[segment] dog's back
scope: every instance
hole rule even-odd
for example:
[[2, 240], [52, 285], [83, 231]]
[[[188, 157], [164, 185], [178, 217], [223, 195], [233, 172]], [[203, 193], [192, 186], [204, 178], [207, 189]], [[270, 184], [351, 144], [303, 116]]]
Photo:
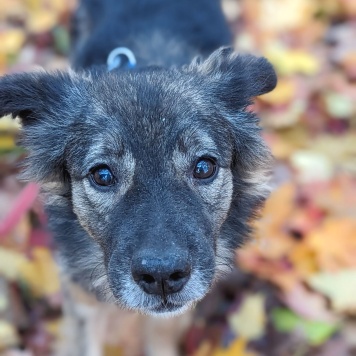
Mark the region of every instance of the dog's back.
[[189, 63], [194, 56], [198, 55], [207, 56], [220, 46], [231, 44], [231, 36], [220, 7], [219, 0], [128, 0], [83, 0], [80, 5], [73, 19], [73, 28], [72, 35], [74, 43], [72, 61], [75, 68], [82, 68], [97, 65], [104, 64], [109, 53], [114, 47], [123, 46], [131, 49], [137, 58], [139, 66], [154, 65], [161, 65], [168, 66]]

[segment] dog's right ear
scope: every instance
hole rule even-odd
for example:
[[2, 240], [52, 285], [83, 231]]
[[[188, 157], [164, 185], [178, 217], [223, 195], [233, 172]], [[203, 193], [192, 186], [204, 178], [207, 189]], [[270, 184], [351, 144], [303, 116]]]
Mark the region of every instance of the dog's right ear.
[[51, 74], [44, 72], [26, 73], [8, 75], [0, 78], [0, 118], [8, 114], [20, 118], [23, 128], [21, 143], [28, 151], [27, 168], [24, 175], [27, 179], [38, 181], [57, 180], [63, 173], [63, 155], [65, 148], [65, 140], [66, 132], [71, 117], [75, 116], [80, 109], [81, 99], [81, 91], [78, 87], [78, 83], [74, 84], [74, 76], [68, 73], [57, 73]]
[[71, 86], [71, 77], [67, 74], [58, 72], [58, 73], [51, 74], [44, 72], [26, 73], [7, 75], [0, 79], [0, 117], [11, 114], [13, 118], [19, 117], [24, 127], [34, 123], [38, 120], [52, 120], [51, 113], [61, 111], [64, 105], [68, 105], [68, 90]]

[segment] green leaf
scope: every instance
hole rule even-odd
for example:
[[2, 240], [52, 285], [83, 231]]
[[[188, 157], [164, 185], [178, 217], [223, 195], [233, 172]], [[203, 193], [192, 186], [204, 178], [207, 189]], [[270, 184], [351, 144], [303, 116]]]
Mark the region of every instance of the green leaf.
[[331, 337], [338, 328], [339, 325], [325, 322], [307, 320], [298, 316], [288, 309], [278, 308], [273, 310], [271, 315], [274, 325], [278, 331], [286, 333], [296, 331], [301, 331], [304, 336], [310, 345], [319, 345], [323, 343]]
[[332, 117], [342, 119], [347, 119], [351, 117], [355, 111], [355, 107], [354, 103], [352, 99], [340, 93], [334, 92], [329, 92], [325, 94], [325, 98], [326, 108], [328, 112]]
[[55, 48], [59, 53], [63, 55], [67, 55], [69, 53], [70, 45], [70, 40], [68, 30], [61, 26], [56, 26], [53, 30], [52, 32], [54, 40], [54, 44]]

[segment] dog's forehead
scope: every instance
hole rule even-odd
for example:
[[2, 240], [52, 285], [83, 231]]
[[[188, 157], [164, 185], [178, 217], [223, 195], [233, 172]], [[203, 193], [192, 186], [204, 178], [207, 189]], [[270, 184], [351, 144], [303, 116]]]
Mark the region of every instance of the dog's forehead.
[[103, 77], [99, 83], [95, 83], [94, 88], [95, 104], [94, 109], [96, 118], [92, 118], [103, 136], [111, 137], [115, 135], [131, 145], [152, 147], [152, 146], [173, 145], [178, 139], [182, 147], [204, 144], [213, 146], [215, 130], [213, 130], [215, 117], [210, 117], [203, 100], [190, 85], [181, 85], [182, 78], [166, 71], [153, 71], [153, 72], [133, 74], [124, 73], [120, 75]]
[[143, 159], [147, 161], [171, 157], [176, 151], [186, 156], [201, 156], [209, 154], [216, 156], [224, 153], [215, 131], [198, 118], [190, 118], [189, 120], [169, 119], [157, 116], [156, 118], [137, 118], [136, 122], [132, 122], [126, 126], [127, 120], [120, 120], [120, 118], [108, 119], [106, 125], [102, 125], [96, 130], [95, 135], [87, 134], [92, 137], [86, 143], [87, 148], [83, 150], [86, 154], [85, 162], [89, 163], [97, 157], [120, 157], [129, 152], [133, 157]]
[[95, 99], [95, 105], [109, 116], [114, 116], [129, 117], [127, 124], [140, 122], [135, 119], [140, 118], [148, 119], [152, 116], [157, 123], [157, 114], [162, 118], [167, 118], [178, 113], [185, 113], [188, 115], [200, 110], [204, 105], [204, 92], [195, 86], [194, 76], [188, 76], [176, 70], [158, 69], [160, 68], [151, 69], [147, 68], [136, 72], [121, 71], [116, 73], [108, 73], [90, 81], [89, 86], [90, 97]]

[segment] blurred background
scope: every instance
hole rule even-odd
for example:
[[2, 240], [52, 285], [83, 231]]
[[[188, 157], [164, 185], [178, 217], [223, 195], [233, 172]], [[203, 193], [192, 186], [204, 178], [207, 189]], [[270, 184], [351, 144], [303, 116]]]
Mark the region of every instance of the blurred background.
[[[184, 355], [201, 356], [250, 356], [254, 355], [289, 356], [339, 356], [356, 355], [356, 0], [223, 0], [222, 6], [236, 38], [234, 44], [237, 50], [265, 55], [274, 65], [279, 75], [279, 83], [275, 91], [258, 99], [254, 106], [260, 115], [265, 137], [276, 159], [273, 169], [273, 192], [256, 225], [256, 237], [235, 255], [238, 269], [198, 306], [190, 326], [182, 339], [181, 346]], [[0, 121], [0, 355], [49, 356], [60, 333], [62, 300], [57, 268], [52, 257], [53, 247], [36, 185], [17, 180], [18, 164], [26, 153], [14, 144], [19, 126], [7, 116]], [[0, 0], [0, 74], [34, 70], [43, 67], [50, 70], [68, 68], [70, 14], [75, 7], [75, 0]], [[138, 343], [140, 330], [126, 324], [116, 330], [118, 336], [110, 341], [105, 355], [124, 355], [129, 344]]]

